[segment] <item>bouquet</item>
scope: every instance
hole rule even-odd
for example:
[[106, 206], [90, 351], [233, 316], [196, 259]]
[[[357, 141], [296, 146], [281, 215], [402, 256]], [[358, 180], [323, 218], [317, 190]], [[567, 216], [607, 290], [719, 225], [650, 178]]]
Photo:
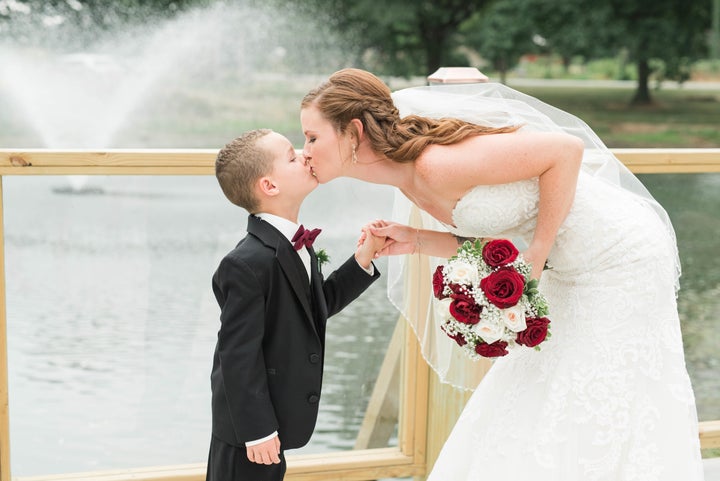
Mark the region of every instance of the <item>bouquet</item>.
[[530, 280], [531, 268], [510, 240], [499, 239], [486, 242], [466, 241], [446, 264], [438, 266], [433, 277], [433, 291], [436, 298], [436, 312], [440, 317], [442, 330], [460, 346], [473, 359], [484, 357], [493, 358], [507, 355], [510, 350], [523, 346], [538, 349], [540, 344], [550, 336], [547, 301], [538, 290], [538, 280]]

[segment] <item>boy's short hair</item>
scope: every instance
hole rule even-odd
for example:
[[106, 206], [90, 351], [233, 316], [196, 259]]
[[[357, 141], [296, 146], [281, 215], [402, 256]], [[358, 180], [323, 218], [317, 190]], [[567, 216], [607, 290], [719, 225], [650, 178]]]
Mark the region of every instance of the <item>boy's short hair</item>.
[[229, 143], [219, 151], [215, 163], [215, 169], [216, 177], [224, 194], [232, 203], [245, 209], [250, 213], [256, 213], [261, 204], [255, 195], [255, 184], [258, 179], [272, 172], [273, 166], [273, 159], [271, 153], [257, 145], [259, 139], [271, 133], [271, 129], [254, 129], [246, 132]]

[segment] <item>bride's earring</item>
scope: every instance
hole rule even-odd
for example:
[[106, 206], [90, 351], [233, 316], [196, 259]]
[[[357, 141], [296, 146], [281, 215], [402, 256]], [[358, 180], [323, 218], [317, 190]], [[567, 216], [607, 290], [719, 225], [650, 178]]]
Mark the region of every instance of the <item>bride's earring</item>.
[[358, 160], [356, 151], [356, 147], [355, 144], [353, 144], [351, 145], [352, 149], [352, 162], [353, 164], [357, 164]]

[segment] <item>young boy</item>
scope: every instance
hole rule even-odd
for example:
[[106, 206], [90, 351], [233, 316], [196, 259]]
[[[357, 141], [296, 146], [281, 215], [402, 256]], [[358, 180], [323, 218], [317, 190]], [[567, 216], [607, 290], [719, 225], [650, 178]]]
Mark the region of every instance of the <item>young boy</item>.
[[297, 218], [302, 201], [318, 184], [309, 167], [284, 136], [267, 129], [248, 131], [224, 147], [216, 159], [216, 176], [227, 199], [249, 212], [247, 235], [221, 262], [213, 277], [213, 289], [221, 310], [219, 329], [211, 376], [212, 398], [212, 435], [207, 470], [207, 481], [281, 481], [287, 468], [282, 450], [302, 447], [308, 442], [316, 422], [322, 379], [326, 320], [357, 297], [380, 276], [371, 263], [375, 253], [382, 248], [385, 239], [372, 236], [366, 229], [364, 239], [353, 256], [325, 280], [320, 272], [312, 243], [319, 230], [298, 229]]

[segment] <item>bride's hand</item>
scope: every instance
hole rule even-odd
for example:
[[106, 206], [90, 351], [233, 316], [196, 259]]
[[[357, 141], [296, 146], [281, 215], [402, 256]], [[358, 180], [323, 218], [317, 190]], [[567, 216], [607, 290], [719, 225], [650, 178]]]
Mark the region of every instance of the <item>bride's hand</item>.
[[531, 279], [540, 279], [542, 273], [547, 260], [547, 255], [539, 251], [539, 249], [535, 248], [531, 245], [528, 249], [523, 252], [523, 256], [526, 261], [532, 265]]
[[377, 253], [377, 257], [392, 255], [411, 254], [415, 252], [418, 242], [418, 230], [410, 226], [388, 221], [382, 221], [378, 224], [382, 227], [373, 226], [370, 229], [373, 235], [386, 238], [385, 246]]

